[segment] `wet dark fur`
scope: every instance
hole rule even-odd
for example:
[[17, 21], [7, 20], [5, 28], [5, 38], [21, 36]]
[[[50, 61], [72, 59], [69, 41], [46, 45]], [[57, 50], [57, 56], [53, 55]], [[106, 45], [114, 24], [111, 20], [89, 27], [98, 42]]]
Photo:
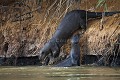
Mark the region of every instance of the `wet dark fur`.
[[67, 67], [76, 66], [80, 66], [80, 52], [79, 39], [80, 38], [79, 34], [75, 35], [71, 38], [71, 44], [72, 42], [71, 47], [70, 56], [65, 60], [61, 62], [54, 66], [59, 67]]

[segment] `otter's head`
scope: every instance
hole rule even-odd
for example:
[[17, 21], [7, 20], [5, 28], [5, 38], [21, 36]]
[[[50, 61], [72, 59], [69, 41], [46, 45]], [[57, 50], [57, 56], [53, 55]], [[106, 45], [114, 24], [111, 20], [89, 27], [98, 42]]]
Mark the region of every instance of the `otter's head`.
[[48, 43], [47, 42], [41, 50], [40, 49], [39, 57], [40, 61], [44, 61], [47, 56], [49, 55], [53, 57], [58, 57], [59, 55], [60, 50], [58, 46], [55, 44], [57, 43], [49, 42]]
[[47, 42], [41, 50], [40, 49], [39, 57], [40, 61], [43, 61], [47, 55], [51, 53], [51, 46], [49, 42], [48, 43]]
[[71, 37], [71, 42], [72, 44], [76, 44], [79, 43], [80, 35], [81, 34], [75, 34], [77, 35], [73, 35], [72, 39]]

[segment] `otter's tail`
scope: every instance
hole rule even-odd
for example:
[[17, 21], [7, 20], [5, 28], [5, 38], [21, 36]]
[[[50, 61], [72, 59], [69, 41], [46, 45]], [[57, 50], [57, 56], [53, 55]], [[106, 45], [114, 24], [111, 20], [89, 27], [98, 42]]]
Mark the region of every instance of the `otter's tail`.
[[87, 17], [90, 18], [102, 18], [102, 15], [107, 16], [112, 16], [114, 14], [120, 13], [120, 11], [115, 11], [113, 12], [87, 12]]

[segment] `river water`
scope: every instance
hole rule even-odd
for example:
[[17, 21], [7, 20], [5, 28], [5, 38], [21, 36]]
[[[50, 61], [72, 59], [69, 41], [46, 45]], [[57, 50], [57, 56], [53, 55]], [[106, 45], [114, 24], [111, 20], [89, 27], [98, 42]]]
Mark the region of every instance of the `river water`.
[[0, 67], [0, 80], [120, 80], [120, 68], [116, 68], [102, 67], [92, 67], [88, 66], [76, 67], [48, 67], [32, 66], [29, 66], [25, 67]]

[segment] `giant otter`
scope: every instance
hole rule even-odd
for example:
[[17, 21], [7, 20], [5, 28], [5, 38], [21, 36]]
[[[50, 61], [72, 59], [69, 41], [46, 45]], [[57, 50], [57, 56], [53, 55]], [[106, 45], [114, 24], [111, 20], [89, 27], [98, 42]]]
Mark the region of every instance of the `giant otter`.
[[[49, 42], [46, 43], [40, 51], [39, 56], [40, 60], [44, 60], [47, 55], [51, 53], [52, 56], [57, 57], [59, 56], [60, 50], [60, 49], [67, 41], [73, 34], [73, 33], [79, 29], [86, 29], [87, 26], [86, 25], [88, 20], [92, 19], [93, 18], [102, 18], [102, 14], [103, 12], [91, 12], [83, 10], [74, 10], [66, 14], [64, 18], [62, 20], [53, 36], [49, 41]], [[110, 16], [117, 13], [120, 13], [120, 11], [117, 11], [113, 12], [104, 12], [104, 15], [106, 16]]]
[[80, 38], [79, 34], [75, 35], [74, 35], [71, 40], [71, 46], [72, 44], [71, 49], [70, 55], [73, 67], [74, 66], [80, 66], [80, 52], [79, 39], [80, 39], [79, 36]]
[[54, 66], [59, 67], [67, 67], [76, 66], [80, 66], [80, 51], [79, 40], [79, 36], [80, 38], [79, 34], [75, 34], [77, 35], [73, 35], [73, 37], [71, 39], [71, 47], [70, 56], [65, 60], [61, 62]]

